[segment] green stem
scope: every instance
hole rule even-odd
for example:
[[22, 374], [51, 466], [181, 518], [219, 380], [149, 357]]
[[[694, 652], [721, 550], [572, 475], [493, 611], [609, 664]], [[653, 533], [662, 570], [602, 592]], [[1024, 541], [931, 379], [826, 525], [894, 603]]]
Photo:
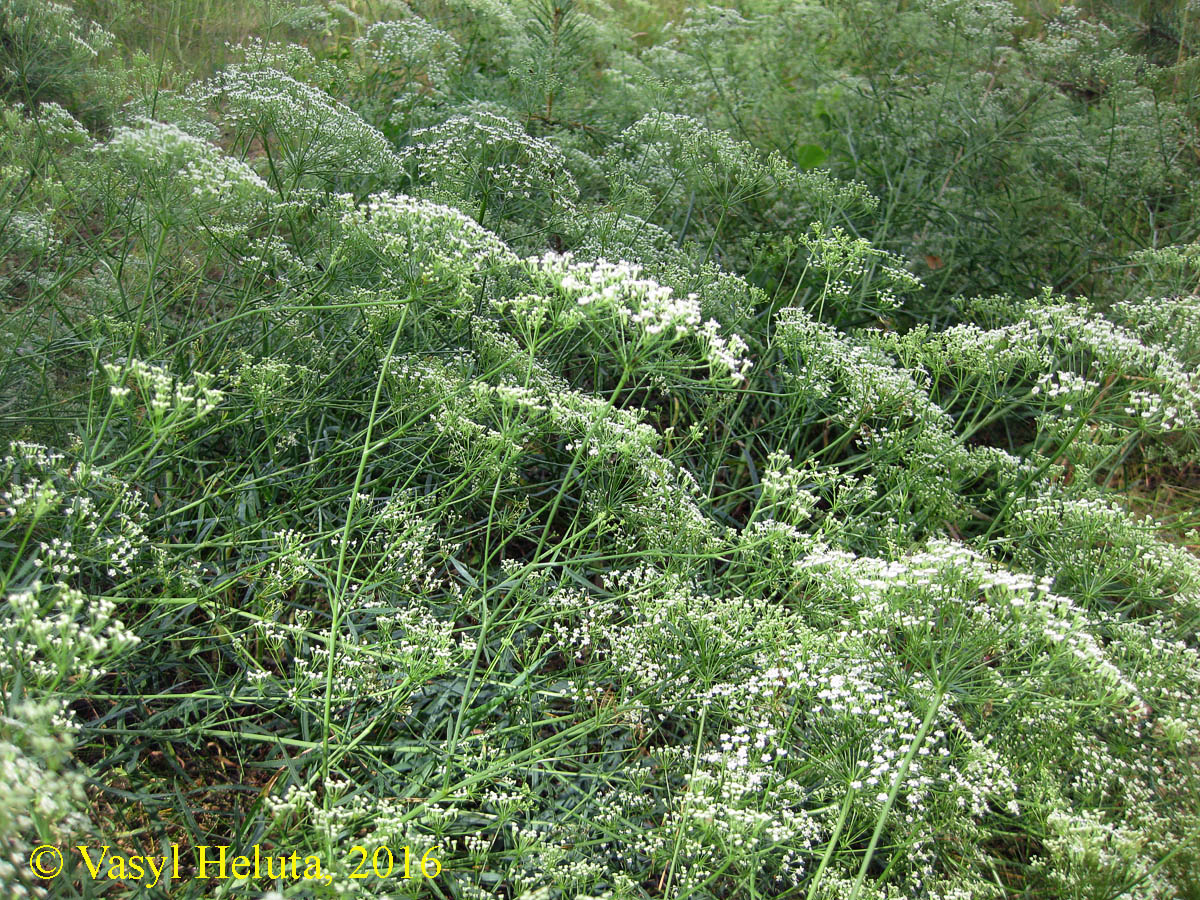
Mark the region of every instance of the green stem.
[[925, 739], [941, 706], [944, 695], [944, 688], [939, 687], [916, 735], [910, 744], [899, 770], [897, 772], [877, 821], [865, 855], [861, 864], [848, 900], [857, 900], [863, 886], [868, 868], [876, 850], [888, 816], [910, 767]]
[[814, 900], [822, 875], [830, 860], [843, 829], [856, 793], [855, 788], [848, 788], [848, 792], [842, 804], [834, 829], [821, 860], [811, 882], [805, 900]]
[[[328, 653], [325, 677], [325, 693], [322, 726], [322, 781], [327, 784], [329, 778], [330, 758], [330, 723], [332, 711], [333, 677], [346, 583], [345, 563], [351, 525], [372, 444], [371, 437], [375, 422], [387, 370], [402, 331], [405, 316], [402, 314], [381, 367], [375, 390], [353, 488], [345, 519], [338, 554], [338, 561], [331, 601], [330, 635], [327, 647]], [[328, 809], [329, 799], [327, 792], [323, 792], [323, 805]]]

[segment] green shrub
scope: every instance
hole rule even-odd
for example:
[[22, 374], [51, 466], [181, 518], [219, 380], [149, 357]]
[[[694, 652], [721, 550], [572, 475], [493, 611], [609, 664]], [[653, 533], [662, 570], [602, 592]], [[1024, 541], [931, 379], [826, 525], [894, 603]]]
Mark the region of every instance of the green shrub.
[[[133, 878], [98, 885], [76, 858], [48, 888], [25, 865], [35, 846], [210, 847], [321, 857], [329, 882], [172, 880], [161, 892], [187, 899], [240, 890], [267, 896], [612, 897], [1180, 897], [1195, 894], [1200, 821], [1200, 572], [1189, 504], [1200, 453], [1200, 362], [1189, 20], [1177, 18], [1175, 56], [1079, 6], [1022, 18], [1010, 4], [920, 0], [696, 6], [663, 23], [648, 5], [440, 1], [279, 7], [215, 58], [200, 50], [247, 23], [231, 9], [189, 32], [163, 5], [109, 9], [115, 23], [166, 21], [182, 65], [111, 42], [99, 56], [70, 46], [101, 33], [64, 7], [5, 6], [6, 105], [0, 112], [0, 435], [0, 764], [1, 886], [14, 896], [149, 896]], [[1133, 511], [1144, 483], [1176, 495], [1175, 507]], [[394, 869], [356, 879], [355, 865], [383, 846]]]

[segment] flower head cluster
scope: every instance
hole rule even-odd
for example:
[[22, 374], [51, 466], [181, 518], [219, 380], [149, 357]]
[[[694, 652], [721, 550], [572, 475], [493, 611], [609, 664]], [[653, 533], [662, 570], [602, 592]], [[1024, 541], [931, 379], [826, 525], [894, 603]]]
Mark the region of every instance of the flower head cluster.
[[788, 169], [777, 157], [765, 157], [749, 144], [739, 141], [723, 130], [711, 129], [694, 117], [655, 110], [624, 130], [606, 151], [605, 165], [616, 191], [641, 195], [655, 205], [666, 203], [689, 208], [688, 197], [693, 192], [707, 205], [726, 207], [762, 195], [777, 185], [777, 178]]
[[41, 51], [48, 56], [60, 54], [73, 60], [93, 61], [115, 44], [115, 36], [97, 23], [81, 17], [72, 6], [52, 0], [34, 3], [27, 0], [1, 0], [0, 5], [0, 25], [8, 35], [36, 40]]
[[73, 744], [71, 718], [62, 701], [52, 699], [40, 701], [14, 700], [0, 715], [0, 773], [5, 789], [0, 795], [0, 828], [4, 828], [4, 837], [0, 839], [0, 880], [18, 890], [21, 884], [17, 866], [25, 873], [27, 855], [36, 841], [25, 847], [21, 838], [39, 828], [86, 829], [90, 824], [85, 813], [84, 776], [70, 767]]
[[129, 179], [140, 184], [144, 194], [144, 202], [155, 217], [168, 221], [181, 208], [197, 220], [216, 215], [235, 221], [245, 221], [256, 206], [260, 206], [272, 196], [269, 187], [246, 163], [226, 155], [216, 146], [184, 131], [175, 125], [141, 118], [133, 127], [120, 128], [102, 150]]
[[392, 98], [390, 116], [394, 122], [407, 116], [415, 104], [423, 99], [443, 95], [461, 60], [461, 51], [453, 36], [418, 17], [414, 16], [403, 20], [373, 23], [353, 44], [353, 49], [358, 58], [361, 71], [358, 78]]
[[300, 44], [266, 40], [256, 36], [250, 36], [237, 44], [227, 43], [226, 47], [231, 54], [241, 59], [239, 65], [244, 71], [259, 70], [265, 71], [270, 70], [284, 74], [298, 81], [310, 84], [335, 84], [344, 78], [338, 66], [328, 60], [318, 60], [309, 48]]
[[646, 264], [670, 254], [675, 248], [675, 239], [666, 229], [632, 213], [611, 211], [602, 209], [594, 212], [583, 219], [584, 228], [574, 252], [577, 257], [585, 259], [636, 259]]
[[34, 572], [48, 573], [63, 581], [81, 576], [90, 579], [112, 579], [134, 573], [135, 564], [148, 544], [145, 525], [146, 504], [138, 492], [127, 484], [108, 475], [101, 469], [79, 461], [69, 464], [67, 455], [27, 442], [14, 442], [0, 464], [0, 471], [11, 486], [0, 494], [0, 532], [14, 525], [25, 528], [35, 527], [37, 553], [28, 561]]
[[1030, 569], [1054, 571], [1061, 587], [1095, 610], [1132, 610], [1141, 614], [1155, 609], [1162, 616], [1186, 621], [1200, 616], [1200, 562], [1185, 549], [1160, 538], [1161, 524], [1149, 517], [1137, 517], [1111, 500], [1099, 497], [1071, 497], [1048, 491], [1039, 496], [1015, 502], [1010, 533], [1021, 536], [1020, 542], [1013, 541], [1014, 556]]
[[277, 190], [292, 191], [299, 184], [328, 184], [350, 175], [388, 176], [397, 172], [397, 159], [387, 139], [348, 107], [320, 89], [275, 70], [237, 65], [229, 67], [201, 86], [199, 95], [222, 106], [224, 124], [238, 136], [239, 146], [252, 147], [255, 138], [269, 142], [274, 150], [273, 167]]
[[0, 131], [10, 143], [7, 149], [9, 153], [23, 146], [36, 145], [66, 154], [70, 149], [90, 145], [92, 139], [85, 127], [65, 108], [53, 101], [42, 101], [33, 111], [28, 111], [23, 103], [15, 103], [0, 110]]
[[736, 381], [743, 380], [751, 362], [744, 356], [748, 347], [738, 335], [722, 336], [715, 320], [703, 321], [697, 296], [677, 297], [671, 288], [643, 276], [641, 266], [626, 262], [576, 261], [570, 253], [548, 252], [540, 257], [526, 258], [524, 265], [535, 285], [542, 289], [542, 295], [521, 297], [507, 302], [510, 307], [537, 317], [552, 316], [557, 324], [566, 327], [607, 320], [615, 321], [619, 326], [632, 327], [640, 341], [648, 345], [660, 341], [670, 343], [689, 337], [697, 339], [703, 346], [710, 364]]
[[104, 370], [110, 382], [110, 393], [115, 403], [120, 406], [128, 405], [131, 396], [135, 396], [147, 415], [151, 429], [156, 431], [195, 423], [215, 410], [224, 398], [223, 392], [211, 387], [214, 377], [210, 373], [196, 372], [188, 379], [179, 379], [162, 366], [132, 358], [122, 362], [104, 363]]
[[88, 597], [78, 590], [59, 584], [45, 586], [38, 580], [25, 589], [9, 593], [4, 601], [5, 612], [0, 621], [11, 653], [0, 663], [0, 683], [10, 683], [17, 673], [13, 665], [19, 665], [24, 679], [53, 690], [69, 677], [77, 685], [95, 680], [106, 672], [115, 658], [141, 640], [116, 617], [116, 603], [109, 597]]
[[879, 316], [901, 308], [905, 295], [920, 288], [922, 281], [905, 268], [900, 257], [875, 247], [864, 238], [853, 238], [839, 226], [827, 229], [818, 222], [813, 224], [800, 241], [809, 253], [807, 269], [824, 283], [819, 293], [821, 309], [836, 321], [854, 323], [857, 316]]
[[421, 292], [432, 290], [442, 292], [454, 302], [466, 302], [473, 294], [473, 279], [497, 267], [515, 263], [517, 258], [498, 237], [456, 209], [431, 201], [398, 194], [380, 193], [370, 196], [364, 203], [346, 208], [339, 221], [343, 237], [336, 253], [340, 264], [381, 273], [388, 288]]
[[311, 568], [315, 561], [315, 555], [310, 546], [311, 541], [303, 534], [293, 529], [277, 531], [272, 537], [269, 563], [265, 568], [258, 582], [257, 593], [261, 597], [273, 600], [279, 595], [291, 589], [299, 582], [307, 577]]
[[[1084, 418], [1107, 429], [1111, 441], [1117, 448], [1129, 440], [1147, 454], [1159, 452], [1181, 461], [1197, 457], [1195, 441], [1176, 439], [1200, 424], [1200, 378], [1187, 360], [1187, 302], [1165, 303], [1157, 313], [1145, 304], [1127, 304], [1121, 308], [1122, 322], [1057, 297], [1047, 296], [1018, 305], [1006, 300], [976, 302], [972, 308], [1008, 319], [990, 328], [964, 323], [936, 333], [923, 328], [901, 338], [889, 337], [881, 340], [913, 369], [919, 367], [939, 382], [971, 388], [997, 400], [1022, 392], [1060, 420], [1057, 431]], [[1055, 423], [1044, 418], [1044, 427], [1055, 431]], [[1181, 345], [1175, 342], [1176, 333], [1185, 337]]]
[[413, 172], [417, 188], [421, 193], [453, 203], [479, 218], [488, 210], [497, 215], [512, 206], [540, 202], [562, 209], [572, 206], [579, 192], [561, 151], [548, 140], [530, 135], [516, 121], [483, 108], [472, 108], [451, 117], [438, 125], [416, 131], [410, 136], [410, 143], [399, 150], [400, 157]]
[[0, 254], [11, 253], [19, 253], [31, 256], [43, 256], [58, 247], [61, 243], [51, 223], [42, 214], [35, 212], [14, 212], [0, 227]]

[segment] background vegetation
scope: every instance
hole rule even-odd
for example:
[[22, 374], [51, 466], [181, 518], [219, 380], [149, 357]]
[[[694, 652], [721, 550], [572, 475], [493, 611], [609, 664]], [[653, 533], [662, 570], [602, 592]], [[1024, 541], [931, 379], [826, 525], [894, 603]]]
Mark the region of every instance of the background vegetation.
[[[641, 0], [445, 0], [239, 3], [0, 0], [0, 427], [5, 445], [0, 496], [0, 882], [11, 896], [154, 896], [709, 897], [1200, 897], [1200, 564], [1197, 560], [1200, 358], [1200, 12], [1194, 4], [968, 0], [755, 0], [689, 7]], [[26, 858], [39, 843], [159, 855], [171, 843], [319, 854], [334, 870], [325, 882], [92, 880], [75, 852], [52, 883], [33, 877]], [[355, 879], [354, 845], [437, 856], [438, 877]]]

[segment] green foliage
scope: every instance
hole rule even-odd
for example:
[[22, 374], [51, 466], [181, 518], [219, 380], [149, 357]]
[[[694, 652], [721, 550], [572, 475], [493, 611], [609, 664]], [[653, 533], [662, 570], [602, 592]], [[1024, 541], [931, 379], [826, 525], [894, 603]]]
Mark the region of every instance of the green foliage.
[[[1185, 497], [1200, 465], [1200, 343], [1194, 22], [1185, 8], [1105, 9], [931, 0], [706, 4], [685, 10], [549, 0], [292, 4], [236, 10], [206, 3], [88, 6], [121, 40], [67, 7], [2, 0], [0, 116], [0, 732], [0, 885], [13, 896], [151, 896], [136, 880], [94, 882], [76, 853], [49, 889], [24, 866], [34, 846], [213, 847], [322, 857], [330, 882], [172, 880], [162, 895], [557, 897], [1185, 897], [1200, 889], [1200, 566], [1188, 511], [1134, 509], [1147, 487]], [[440, 860], [436, 878], [355, 877], [356, 850], [403, 849]], [[179, 19], [203, 5], [212, 26]]]
[[113, 48], [114, 36], [102, 28], [78, 16], [69, 5], [38, 0], [5, 0], [0, 6], [0, 97], [9, 102], [35, 106], [45, 103], [57, 103], [91, 126], [102, 126], [110, 109], [107, 103], [112, 73], [106, 78], [98, 64]]
[[840, 176], [862, 180], [886, 201], [877, 220], [861, 226], [877, 245], [904, 255], [931, 286], [930, 314], [947, 315], [942, 298], [964, 291], [1028, 293], [1047, 283], [1066, 291], [1125, 297], [1132, 286], [1122, 275], [1126, 255], [1146, 248], [1195, 240], [1197, 175], [1196, 141], [1196, 62], [1183, 44], [1161, 65], [1130, 49], [1136, 26], [1119, 17], [1108, 22], [1065, 4], [1030, 28], [1009, 3], [891, 3], [857, 0], [830, 5], [745, 3], [737, 10], [695, 9], [672, 42], [641, 58], [663, 81], [680, 86], [676, 108], [702, 116], [804, 165], [813, 144], [829, 149], [828, 167]]

